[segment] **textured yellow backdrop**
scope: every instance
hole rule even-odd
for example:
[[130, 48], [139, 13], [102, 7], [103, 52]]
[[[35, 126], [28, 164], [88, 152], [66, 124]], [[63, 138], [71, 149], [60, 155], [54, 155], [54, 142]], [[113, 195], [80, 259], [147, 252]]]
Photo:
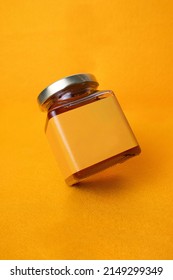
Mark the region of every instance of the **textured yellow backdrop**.
[[[172, 1], [159, 0], [143, 1], [134, 0], [80, 1], [49, 0], [41, 1], [13, 1], [7, 0], [0, 3], [1, 16], [0, 21], [1, 30], [0, 45], [1, 68], [0, 115], [0, 239], [0, 259], [173, 259], [173, 120], [172, 107], [173, 103], [172, 88], [172, 30], [173, 26], [172, 15]], [[89, 179], [81, 187], [73, 188], [66, 186], [60, 173], [44, 133], [45, 114], [40, 112], [36, 102], [37, 95], [47, 85], [64, 76], [81, 72], [92, 72], [100, 82], [100, 89], [112, 89], [117, 93], [117, 97], [137, 137], [142, 149], [141, 155]]]

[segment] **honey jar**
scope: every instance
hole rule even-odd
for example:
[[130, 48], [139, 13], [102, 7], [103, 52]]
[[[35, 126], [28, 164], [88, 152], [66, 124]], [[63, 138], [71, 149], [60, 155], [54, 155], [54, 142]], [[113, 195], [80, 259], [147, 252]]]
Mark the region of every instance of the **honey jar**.
[[76, 74], [59, 80], [50, 85], [41, 92], [38, 97], [38, 101], [40, 106], [43, 111], [47, 111], [47, 118], [45, 131], [65, 180], [69, 185], [73, 185], [81, 181], [89, 176], [113, 165], [124, 161], [139, 154], [141, 150], [132, 130], [121, 108], [113, 91], [109, 90], [98, 90], [99, 85], [94, 75], [90, 74]]

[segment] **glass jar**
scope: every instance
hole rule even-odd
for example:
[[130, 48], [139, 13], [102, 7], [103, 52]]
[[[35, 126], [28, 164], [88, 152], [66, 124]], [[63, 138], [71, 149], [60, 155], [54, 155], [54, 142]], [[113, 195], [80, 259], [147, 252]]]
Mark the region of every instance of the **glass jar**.
[[115, 164], [120, 163], [134, 156], [139, 154], [141, 150], [135, 137], [114, 94], [111, 90], [105, 90], [103, 91], [97, 90], [98, 83], [95, 77], [91, 74], [78, 74], [66, 77], [52, 84], [43, 90], [38, 97], [38, 101], [42, 110], [47, 112], [47, 119], [45, 128], [45, 132], [48, 138], [66, 182], [70, 185], [76, 184], [89, 176], [98, 172]]

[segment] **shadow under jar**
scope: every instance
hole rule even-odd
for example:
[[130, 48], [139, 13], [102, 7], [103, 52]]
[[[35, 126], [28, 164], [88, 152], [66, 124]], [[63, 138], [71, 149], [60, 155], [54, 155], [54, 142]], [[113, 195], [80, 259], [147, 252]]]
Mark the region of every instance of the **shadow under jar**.
[[45, 132], [48, 138], [61, 170], [68, 185], [73, 185], [81, 181], [89, 176], [98, 172], [115, 164], [120, 163], [140, 153], [141, 151], [137, 141], [114, 94], [111, 90], [105, 90], [103, 91], [97, 90], [98, 83], [95, 77], [91, 74], [78, 74], [66, 77], [52, 84], [43, 90], [38, 97], [38, 101], [42, 110], [47, 112], [47, 119], [45, 128]]

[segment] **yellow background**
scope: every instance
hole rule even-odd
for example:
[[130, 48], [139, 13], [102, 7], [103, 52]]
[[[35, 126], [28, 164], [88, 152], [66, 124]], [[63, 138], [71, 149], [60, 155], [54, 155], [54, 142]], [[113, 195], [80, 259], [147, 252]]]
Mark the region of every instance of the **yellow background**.
[[[0, 259], [173, 259], [173, 157], [172, 146], [173, 142], [172, 87], [172, 30], [173, 26], [172, 15], [172, 1], [161, 0], [141, 1], [136, 0], [78, 1], [51, 0], [41, 1], [1, 1], [0, 8], [1, 13], [0, 22], [1, 35], [0, 40], [1, 74], [0, 113]], [[100, 82], [100, 89], [112, 89], [117, 93], [117, 97], [133, 129], [142, 149], [142, 155], [114, 167], [89, 179], [80, 187], [70, 188], [64, 182], [44, 134], [45, 114], [40, 112], [36, 100], [38, 94], [47, 85], [64, 76], [82, 72], [89, 72], [94, 74]]]

